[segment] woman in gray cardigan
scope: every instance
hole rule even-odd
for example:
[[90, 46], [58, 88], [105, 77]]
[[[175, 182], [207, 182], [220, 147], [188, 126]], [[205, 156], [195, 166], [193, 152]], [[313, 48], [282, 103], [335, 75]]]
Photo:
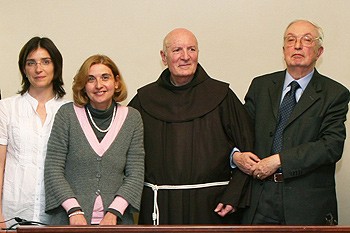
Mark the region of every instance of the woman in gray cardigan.
[[53, 215], [53, 225], [77, 225], [98, 224], [102, 225], [133, 224], [133, 218], [132, 213], [139, 211], [144, 175], [143, 125], [140, 115], [135, 109], [123, 106], [117, 103], [126, 98], [126, 87], [122, 77], [117, 67], [111, 59], [103, 55], [94, 55], [87, 59], [83, 64], [74, 79], [73, 87], [74, 103], [69, 103], [62, 106], [57, 113], [48, 144], [45, 170], [46, 212]]

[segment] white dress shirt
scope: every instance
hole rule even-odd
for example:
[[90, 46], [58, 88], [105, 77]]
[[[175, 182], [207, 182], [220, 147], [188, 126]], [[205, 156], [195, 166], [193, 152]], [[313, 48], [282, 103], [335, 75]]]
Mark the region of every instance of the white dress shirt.
[[[36, 111], [39, 102], [27, 93], [23, 95], [17, 95], [0, 101], [0, 145], [6, 145], [7, 149], [4, 176], [2, 203], [2, 212], [5, 220], [15, 217], [19, 217], [31, 221], [36, 221], [45, 223], [49, 223], [49, 215], [45, 214], [44, 168], [48, 140], [56, 112], [62, 105], [69, 101], [54, 98], [47, 102], [45, 105], [47, 115], [43, 126], [39, 116]], [[8, 226], [13, 225], [14, 221], [6, 225]]]
[[285, 95], [290, 89], [291, 88], [290, 83], [294, 81], [297, 81], [300, 87], [300, 88], [297, 89], [295, 94], [296, 100], [296, 102], [298, 102], [302, 94], [308, 85], [314, 73], [314, 69], [312, 72], [307, 75], [303, 77], [298, 80], [293, 79], [293, 78], [287, 71], [286, 74], [285, 79], [283, 87], [281, 99], [280, 104], [281, 104], [283, 99]]

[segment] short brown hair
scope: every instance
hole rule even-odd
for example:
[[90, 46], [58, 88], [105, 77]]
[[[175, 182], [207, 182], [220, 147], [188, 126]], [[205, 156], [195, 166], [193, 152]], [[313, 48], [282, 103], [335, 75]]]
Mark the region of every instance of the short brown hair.
[[[120, 73], [118, 68], [114, 62], [108, 57], [104, 55], [97, 54], [92, 56], [85, 60], [85, 61], [80, 68], [78, 72], [74, 77], [72, 91], [73, 89], [73, 98], [75, 105], [81, 107], [85, 105], [89, 102], [89, 98], [85, 91], [85, 86], [88, 81], [89, 75], [89, 71], [91, 67], [96, 64], [102, 64], [110, 68], [116, 80], [119, 84], [115, 91], [113, 98], [116, 102], [120, 102], [126, 99], [127, 93], [126, 85], [121, 74]], [[120, 77], [117, 79], [117, 75]]]

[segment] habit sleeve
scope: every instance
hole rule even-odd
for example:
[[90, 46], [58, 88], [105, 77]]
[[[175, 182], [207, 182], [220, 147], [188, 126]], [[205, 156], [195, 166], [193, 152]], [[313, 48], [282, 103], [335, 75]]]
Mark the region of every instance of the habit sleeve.
[[[242, 151], [253, 151], [254, 139], [254, 130], [252, 121], [242, 104], [234, 93], [229, 89], [227, 98], [223, 102], [220, 107], [222, 112], [222, 118], [223, 126], [233, 146], [238, 148]], [[249, 206], [251, 193], [250, 176], [242, 172], [237, 168], [232, 171], [232, 176], [230, 182], [225, 191], [221, 199], [223, 204], [229, 204], [235, 207], [244, 208]]]

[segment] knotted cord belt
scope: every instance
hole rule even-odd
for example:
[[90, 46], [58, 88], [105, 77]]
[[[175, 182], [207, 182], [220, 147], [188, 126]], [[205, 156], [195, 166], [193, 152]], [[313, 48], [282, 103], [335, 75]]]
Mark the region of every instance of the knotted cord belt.
[[171, 190], [190, 189], [196, 189], [209, 187], [220, 186], [228, 185], [229, 181], [223, 181], [219, 182], [214, 182], [198, 184], [184, 185], [156, 185], [146, 182], [144, 182], [144, 186], [152, 188], [152, 189], [154, 193], [154, 209], [152, 215], [153, 225], [159, 225], [159, 210], [158, 206], [157, 199], [158, 190]]

